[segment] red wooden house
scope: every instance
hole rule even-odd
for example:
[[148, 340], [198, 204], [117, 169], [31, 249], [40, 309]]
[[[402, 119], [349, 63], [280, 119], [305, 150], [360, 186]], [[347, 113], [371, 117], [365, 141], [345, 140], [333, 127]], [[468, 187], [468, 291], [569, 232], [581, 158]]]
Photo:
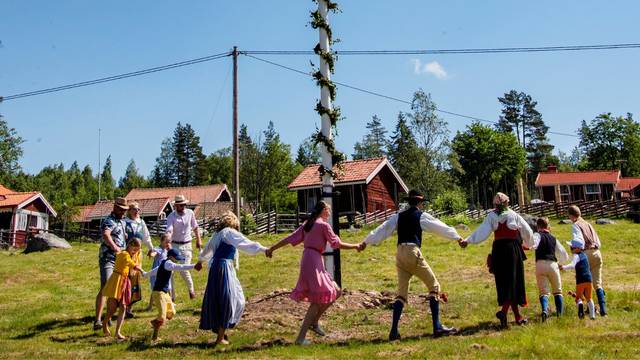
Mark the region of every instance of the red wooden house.
[[[375, 158], [362, 160], [348, 161], [342, 163], [342, 170], [334, 167], [333, 171], [339, 175], [334, 181], [335, 191], [340, 192], [337, 206], [334, 205], [334, 211], [341, 215], [352, 215], [358, 213], [368, 213], [380, 210], [397, 209], [399, 200], [403, 194], [409, 193], [407, 187], [389, 161], [385, 158]], [[307, 167], [287, 186], [290, 191], [297, 191], [298, 197], [298, 210], [302, 213], [309, 213], [321, 198], [321, 178], [318, 171], [320, 165], [312, 165]]]
[[640, 178], [623, 178], [618, 170], [585, 171], [579, 172], [558, 172], [557, 167], [553, 166], [549, 166], [548, 171], [539, 173], [535, 183], [540, 199], [549, 202], [564, 202], [587, 201], [597, 200], [602, 201], [611, 200], [615, 198], [619, 199], [640, 197]]
[[27, 234], [30, 232], [36, 232], [40, 230], [48, 230], [49, 226], [49, 217], [58, 215], [40, 192], [17, 192], [0, 185], [0, 230], [4, 239], [8, 238], [9, 246], [22, 247], [26, 245]]

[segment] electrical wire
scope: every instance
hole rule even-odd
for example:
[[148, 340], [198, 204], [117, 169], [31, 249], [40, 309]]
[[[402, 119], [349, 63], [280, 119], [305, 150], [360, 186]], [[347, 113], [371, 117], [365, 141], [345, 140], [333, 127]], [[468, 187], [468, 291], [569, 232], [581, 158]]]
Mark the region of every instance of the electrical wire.
[[11, 95], [4, 97], [0, 97], [0, 102], [55, 92], [103, 83], [124, 79], [177, 68], [215, 60], [223, 58], [231, 55], [231, 51], [193, 59], [146, 69], [136, 71], [82, 82], [54, 87], [40, 90]]
[[[461, 54], [481, 54], [504, 53], [546, 52], [582, 51], [624, 49], [631, 49], [640, 48], [640, 43], [622, 43], [620, 44], [575, 45], [532, 47], [515, 47], [493, 48], [474, 48], [452, 49], [423, 49], [401, 50], [334, 50], [335, 55], [408, 55]], [[247, 54], [256, 55], [311, 55], [315, 52], [308, 50], [250, 50], [242, 52]]]
[[[402, 103], [410, 106], [413, 102], [365, 89], [344, 83], [335, 81], [332, 81], [336, 84], [354, 90], [371, 95]], [[254, 56], [243, 51], [240, 53], [246, 56], [260, 61], [281, 68], [307, 76], [312, 77], [310, 73], [271, 61]], [[450, 115], [469, 119], [477, 121], [496, 125], [499, 122], [483, 119], [478, 117], [466, 115], [441, 109], [435, 108], [438, 112]], [[574, 134], [553, 131], [549, 131], [546, 133], [556, 135], [572, 137], [580, 137]]]

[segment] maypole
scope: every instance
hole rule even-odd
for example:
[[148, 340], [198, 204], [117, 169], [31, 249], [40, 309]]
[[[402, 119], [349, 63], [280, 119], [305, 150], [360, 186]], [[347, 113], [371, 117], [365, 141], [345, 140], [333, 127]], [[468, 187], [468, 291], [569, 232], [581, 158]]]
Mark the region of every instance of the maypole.
[[[315, 142], [321, 144], [321, 150], [322, 164], [319, 171], [322, 178], [322, 199], [332, 207], [333, 214], [330, 222], [334, 224], [334, 231], [338, 232], [337, 225], [338, 209], [333, 207], [333, 200], [335, 195], [333, 189], [333, 179], [335, 174], [332, 170], [334, 165], [344, 160], [344, 155], [336, 150], [332, 131], [340, 117], [340, 109], [333, 107], [332, 103], [335, 99], [336, 91], [335, 85], [331, 80], [330, 76], [334, 70], [334, 56], [329, 47], [334, 43], [328, 20], [328, 12], [338, 12], [337, 4], [328, 0], [316, 0], [319, 8], [311, 13], [311, 26], [319, 31], [319, 42], [313, 50], [320, 58], [320, 68], [312, 74], [321, 90], [321, 97], [315, 109], [321, 117], [321, 128], [315, 135]], [[340, 265], [340, 257], [339, 250], [333, 250], [328, 244], [324, 254], [325, 267], [337, 283], [341, 286]]]

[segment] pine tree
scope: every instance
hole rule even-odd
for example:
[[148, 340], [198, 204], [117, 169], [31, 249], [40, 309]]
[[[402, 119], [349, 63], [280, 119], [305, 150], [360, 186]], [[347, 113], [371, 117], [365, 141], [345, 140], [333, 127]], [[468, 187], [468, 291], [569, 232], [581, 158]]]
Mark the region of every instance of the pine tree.
[[135, 161], [131, 159], [126, 169], [124, 176], [119, 180], [118, 189], [120, 195], [125, 196], [131, 189], [145, 187], [146, 185], [146, 181], [143, 176], [139, 174], [138, 169], [136, 166]]
[[21, 145], [24, 141], [17, 133], [17, 131], [13, 128], [9, 128], [8, 124], [4, 119], [2, 115], [0, 115], [0, 183], [7, 184], [11, 179], [14, 176], [19, 172], [20, 168], [18, 161], [23, 153]]
[[114, 199], [115, 193], [114, 194], [115, 186], [115, 182], [112, 175], [112, 164], [111, 157], [109, 154], [104, 164], [103, 170], [100, 176], [101, 180], [101, 195], [102, 199]]
[[422, 151], [419, 146], [408, 125], [404, 114], [399, 112], [397, 124], [388, 146], [388, 155], [391, 163], [405, 183], [410, 188], [424, 191], [425, 185], [423, 181], [422, 171], [426, 166], [426, 162]]
[[156, 187], [162, 187], [175, 186], [176, 182], [175, 180], [172, 162], [174, 157], [173, 152], [173, 146], [170, 138], [166, 138], [162, 141], [160, 155], [156, 159], [156, 163], [152, 172], [151, 181]]
[[367, 123], [366, 128], [368, 129], [368, 133], [363, 138], [361, 142], [357, 142], [354, 146], [354, 153], [352, 156], [354, 160], [363, 159], [383, 157], [387, 156], [387, 149], [389, 141], [386, 136], [387, 132], [377, 115], [374, 115], [371, 121]]
[[303, 166], [306, 166], [320, 163], [321, 158], [319, 150], [317, 146], [309, 136], [300, 144], [297, 151], [296, 162], [297, 163]]

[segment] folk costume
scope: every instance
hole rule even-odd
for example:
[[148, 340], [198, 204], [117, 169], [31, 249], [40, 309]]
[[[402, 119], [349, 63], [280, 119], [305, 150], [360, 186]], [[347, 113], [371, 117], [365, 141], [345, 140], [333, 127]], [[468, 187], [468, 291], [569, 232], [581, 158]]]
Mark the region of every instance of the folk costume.
[[607, 314], [606, 307], [606, 301], [605, 292], [603, 286], [602, 275], [603, 259], [600, 251], [601, 243], [597, 233], [591, 224], [586, 221], [580, 216], [573, 226], [572, 231], [573, 239], [584, 244], [584, 252], [588, 259], [593, 280], [592, 283], [595, 290], [599, 305], [599, 311], [602, 317]]
[[319, 217], [307, 233], [304, 229], [304, 223], [284, 240], [293, 246], [303, 243], [304, 247], [300, 264], [300, 271], [296, 286], [289, 297], [296, 301], [301, 301], [320, 304], [328, 304], [332, 303], [337, 299], [339, 289], [330, 274], [326, 271], [322, 255], [328, 242], [333, 249], [340, 249], [341, 242], [340, 238], [333, 232], [332, 226]]
[[483, 242], [493, 233], [494, 237], [490, 257], [487, 261], [491, 271], [494, 275], [497, 293], [497, 301], [502, 310], [495, 314], [503, 327], [507, 327], [507, 312], [510, 306], [516, 315], [516, 323], [521, 324], [526, 323], [526, 318], [518, 317], [518, 306], [527, 306], [527, 301], [525, 289], [524, 268], [523, 262], [527, 259], [522, 246], [530, 248], [534, 245], [533, 238], [533, 233], [527, 222], [518, 214], [507, 207], [509, 200], [505, 194], [498, 193], [494, 201], [496, 209], [489, 213], [481, 225], [466, 239], [470, 243], [475, 244]]
[[544, 322], [549, 315], [549, 298], [553, 292], [556, 309], [556, 316], [562, 315], [564, 302], [563, 299], [561, 278], [558, 263], [566, 263], [570, 259], [568, 254], [560, 242], [544, 228], [533, 235], [534, 239], [534, 244], [532, 248], [535, 250], [536, 266], [536, 280], [539, 292], [539, 298], [542, 310], [542, 319]]
[[199, 255], [199, 261], [203, 263], [209, 261], [209, 274], [203, 301], [199, 328], [205, 330], [211, 330], [216, 334], [220, 328], [228, 329], [232, 328], [240, 321], [245, 305], [245, 298], [233, 264], [238, 249], [251, 255], [265, 252], [267, 248], [246, 238], [241, 232], [227, 226], [214, 234]]
[[[442, 237], [454, 240], [460, 240], [460, 236], [454, 228], [447, 225], [427, 213], [422, 211], [416, 206], [412, 206], [398, 214], [394, 215], [371, 232], [363, 241], [367, 244], [377, 245], [397, 231], [397, 241], [396, 266], [398, 278], [398, 294], [393, 306], [392, 328], [389, 336], [390, 340], [401, 339], [398, 330], [398, 325], [404, 306], [407, 302], [410, 279], [414, 276], [419, 278], [429, 290], [429, 299], [432, 316], [434, 336], [445, 335], [455, 331], [455, 329], [446, 327], [440, 324], [438, 295], [441, 289], [438, 281], [433, 271], [422, 255], [421, 251], [422, 235], [423, 231], [435, 233]], [[425, 200], [419, 193], [411, 190], [409, 197], [417, 202]]]
[[[160, 327], [168, 320], [172, 319], [175, 314], [175, 307], [170, 296], [171, 282], [172, 276], [174, 271], [188, 271], [193, 269], [196, 264], [182, 264], [173, 262], [170, 258], [172, 257], [180, 262], [184, 260], [178, 251], [171, 249], [165, 252], [165, 258], [160, 261], [158, 266], [153, 268], [152, 270], [144, 274], [145, 277], [155, 277], [151, 295], [151, 300], [157, 311], [157, 315], [152, 324], [156, 327]], [[161, 254], [155, 257], [161, 259]]]
[[595, 319], [595, 306], [592, 297], [592, 282], [593, 278], [590, 269], [590, 265], [588, 257], [584, 251], [585, 244], [579, 241], [573, 240], [567, 243], [573, 249], [580, 249], [580, 253], [574, 253], [572, 261], [570, 264], [563, 266], [564, 271], [565, 270], [575, 269], [576, 277], [576, 289], [575, 298], [578, 308], [578, 314], [580, 318], [584, 318], [584, 313], [583, 300], [587, 303], [588, 308], [591, 319]]

